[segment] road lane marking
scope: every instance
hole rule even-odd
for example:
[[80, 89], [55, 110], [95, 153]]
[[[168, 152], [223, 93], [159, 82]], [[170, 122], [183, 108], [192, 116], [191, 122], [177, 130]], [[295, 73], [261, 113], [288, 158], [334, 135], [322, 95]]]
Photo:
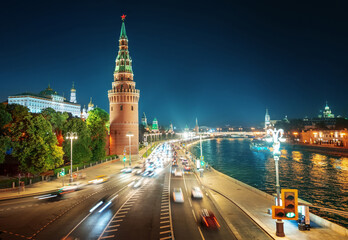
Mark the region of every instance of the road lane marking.
[[88, 217], [93, 213], [91, 211], [89, 214], [84, 217], [86, 218], [83, 218], [70, 232], [61, 240], [65, 240], [78, 226]]
[[205, 239], [201, 230], [199, 226], [198, 229], [202, 238], [202, 240], [206, 240]]
[[121, 224], [118, 224], [114, 225], [111, 226], [111, 225], [108, 227], [119, 227], [120, 225]]
[[130, 208], [122, 208], [122, 210], [130, 210]]
[[193, 210], [192, 208], [192, 213], [196, 222], [197, 222], [197, 219]]
[[169, 215], [169, 212], [165, 212], [167, 213], [161, 213], [161, 215]]
[[166, 221], [161, 221], [160, 224], [165, 223], [169, 223], [171, 221], [168, 220]]
[[118, 215], [113, 218], [122, 218], [126, 216], [127, 215]]
[[164, 234], [169, 233], [172, 231], [170, 230], [168, 231], [160, 232], [160, 234]]
[[111, 221], [113, 222], [122, 222], [123, 220], [124, 219], [120, 219], [116, 220]]
[[101, 237], [100, 239], [112, 238], [116, 236], [115, 235], [111, 235], [109, 236]]
[[168, 216], [164, 216], [166, 217], [162, 217], [159, 219], [168, 219], [170, 217]]
[[162, 226], [159, 228], [170, 228], [170, 225], [165, 225], [167, 226]]
[[188, 196], [189, 203], [192, 209], [192, 204], [190, 198]]
[[[122, 211], [124, 212], [119, 212], [119, 214], [127, 214], [129, 212], [127, 211]], [[123, 210], [123, 209], [122, 208], [122, 210]]]
[[105, 231], [106, 232], [114, 232], [119, 230], [117, 229], [113, 229]]
[[159, 239], [162, 240], [171, 239], [172, 237], [173, 236], [170, 236], [161, 238]]

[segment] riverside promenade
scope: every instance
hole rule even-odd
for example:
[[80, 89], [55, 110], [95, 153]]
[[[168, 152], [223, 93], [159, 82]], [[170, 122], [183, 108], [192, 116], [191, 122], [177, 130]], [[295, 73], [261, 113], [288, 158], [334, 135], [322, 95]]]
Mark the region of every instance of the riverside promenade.
[[[275, 220], [266, 212], [275, 202], [274, 197], [268, 194], [212, 169], [211, 171], [204, 170], [203, 178], [196, 174], [203, 186], [209, 190], [212, 199], [225, 220], [238, 239], [261, 239], [253, 234], [253, 229], [250, 229], [250, 225], [243, 224], [248, 222], [240, 218], [242, 212], [246, 214], [258, 225], [272, 237], [275, 239], [308, 239], [312, 240], [325, 239], [336, 240], [348, 239], [348, 229], [344, 228], [312, 214], [311, 215], [311, 225], [312, 227], [310, 231], [299, 231], [297, 221], [292, 221], [284, 220], [284, 230], [286, 237], [281, 238], [276, 236]], [[314, 223], [314, 218], [318, 219]], [[331, 225], [329, 227], [324, 225]]]

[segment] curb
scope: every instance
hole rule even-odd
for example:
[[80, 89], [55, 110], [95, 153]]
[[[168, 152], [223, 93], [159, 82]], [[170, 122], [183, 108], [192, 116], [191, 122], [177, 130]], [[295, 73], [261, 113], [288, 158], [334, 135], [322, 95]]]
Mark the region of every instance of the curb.
[[[57, 188], [52, 188], [52, 190], [48, 190], [40, 192], [31, 193], [27, 194], [12, 196], [4, 197], [0, 197], [0, 202], [3, 201], [10, 200], [14, 200], [22, 198], [32, 197], [38, 195], [42, 195], [47, 194], [52, 192], [57, 191]], [[119, 158], [108, 161], [104, 162], [103, 162], [97, 165], [92, 166], [81, 170], [92, 169], [92, 168], [102, 166], [108, 163], [112, 163], [120, 161], [120, 159]], [[37, 182], [40, 183], [42, 182]], [[36, 182], [35, 184], [37, 184]], [[34, 185], [33, 183], [32, 185]]]

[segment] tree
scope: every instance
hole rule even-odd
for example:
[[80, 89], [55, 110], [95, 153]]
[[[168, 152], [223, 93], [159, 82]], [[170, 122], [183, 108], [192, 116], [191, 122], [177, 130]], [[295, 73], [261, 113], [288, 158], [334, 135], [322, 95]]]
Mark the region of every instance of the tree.
[[[49, 121], [45, 119], [42, 115], [26, 114], [22, 114], [22, 121], [16, 121], [11, 123], [10, 130], [13, 147], [13, 156], [18, 159], [20, 169], [25, 172], [29, 172], [35, 174], [53, 169], [59, 166], [63, 163], [63, 151], [61, 147], [57, 146], [57, 140], [52, 131], [52, 127]], [[14, 113], [18, 113], [18, 108], [14, 108]]]
[[[88, 129], [86, 124], [82, 119], [78, 118], [72, 118], [65, 122], [63, 129], [63, 134], [65, 137], [67, 132], [76, 132], [78, 136], [78, 139], [73, 141], [73, 164], [83, 163], [87, 163], [91, 160], [92, 154], [90, 147], [91, 149], [91, 137], [90, 130]], [[70, 146], [71, 148], [70, 140], [64, 141], [63, 148], [65, 155], [70, 161], [70, 151], [71, 153]]]
[[3, 163], [5, 159], [5, 157], [7, 150], [11, 148], [11, 141], [8, 135], [8, 128], [4, 127], [9, 124], [12, 120], [11, 114], [8, 113], [4, 104], [0, 104], [0, 163]]
[[68, 113], [67, 112], [61, 113], [62, 112], [57, 112], [53, 109], [51, 108], [47, 108], [43, 110], [41, 114], [51, 123], [53, 132], [55, 133], [60, 146], [62, 146], [63, 141], [64, 141], [62, 133], [63, 127], [69, 117]]
[[106, 125], [109, 119], [109, 114], [104, 110], [99, 108], [95, 108], [95, 109], [89, 112], [89, 115], [86, 121], [87, 122], [87, 126], [90, 131], [91, 135], [91, 141], [92, 159], [95, 161], [105, 158], [106, 146], [107, 130]]

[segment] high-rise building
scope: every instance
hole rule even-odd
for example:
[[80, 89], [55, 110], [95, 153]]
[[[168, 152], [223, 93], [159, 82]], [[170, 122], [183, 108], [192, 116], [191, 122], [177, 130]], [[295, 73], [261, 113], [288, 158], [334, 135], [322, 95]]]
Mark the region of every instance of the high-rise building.
[[135, 82], [133, 81], [132, 60], [129, 54], [128, 47], [128, 38], [126, 34], [125, 22], [124, 21], [125, 16], [123, 14], [122, 19], [122, 23], [119, 41], [119, 47], [114, 74], [114, 80], [112, 83], [112, 89], [108, 91], [108, 95], [110, 107], [109, 109], [110, 113], [110, 154], [122, 155], [125, 148], [128, 154], [129, 150], [129, 140], [128, 133], [132, 133], [131, 142], [131, 153], [137, 156], [139, 149], [139, 141], [138, 104], [140, 95], [140, 91], [135, 88]]
[[271, 125], [270, 116], [268, 112], [268, 109], [266, 109], [265, 120], [265, 129], [269, 128]]
[[143, 112], [143, 116], [141, 120], [142, 122], [142, 126], [143, 124], [144, 128], [147, 128], [147, 118], [145, 114], [145, 112]]
[[199, 129], [198, 120], [196, 117], [196, 124], [194, 130], [196, 133], [199, 133]]

